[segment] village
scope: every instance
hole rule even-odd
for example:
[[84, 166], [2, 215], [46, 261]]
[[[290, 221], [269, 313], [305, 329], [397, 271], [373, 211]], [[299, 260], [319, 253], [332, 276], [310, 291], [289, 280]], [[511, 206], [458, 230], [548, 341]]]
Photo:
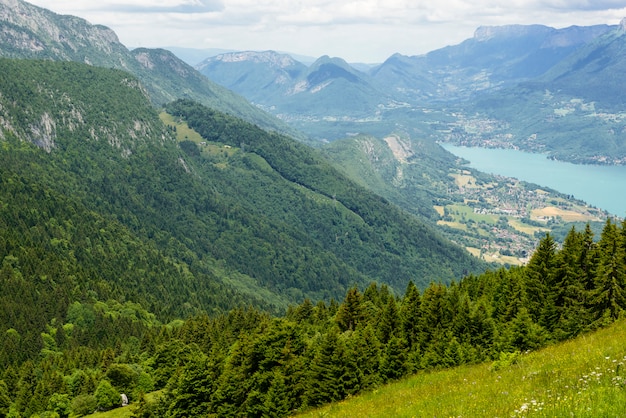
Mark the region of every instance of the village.
[[477, 178], [470, 170], [459, 170], [450, 174], [456, 187], [448, 190], [450, 202], [434, 206], [441, 218], [438, 223], [450, 237], [473, 254], [487, 261], [508, 265], [520, 265], [526, 263], [540, 239], [550, 232], [559, 243], [573, 225], [579, 230], [589, 223], [597, 229], [601, 227], [608, 216], [606, 212], [586, 205], [580, 201], [554, 191], [502, 176], [488, 176]]

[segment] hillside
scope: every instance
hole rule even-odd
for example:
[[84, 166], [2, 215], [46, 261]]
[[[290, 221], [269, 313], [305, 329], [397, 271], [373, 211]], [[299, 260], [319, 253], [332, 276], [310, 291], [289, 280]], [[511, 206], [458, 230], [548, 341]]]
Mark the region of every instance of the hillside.
[[[554, 410], [552, 416], [576, 407], [584, 409], [601, 399], [601, 407], [621, 407], [623, 403], [624, 313], [626, 308], [625, 285], [626, 224], [606, 223], [597, 243], [588, 227], [583, 231], [571, 230], [562, 249], [558, 249], [548, 234], [526, 266], [471, 275], [447, 286], [433, 283], [421, 292], [410, 282], [402, 296], [392, 296], [387, 286], [372, 284], [362, 291], [355, 287], [348, 290], [341, 304], [306, 301], [290, 308], [283, 317], [271, 317], [255, 309], [238, 309], [217, 317], [195, 316], [164, 332], [149, 329], [134, 346], [127, 344], [102, 359], [100, 369], [64, 371], [65, 360], [59, 360], [55, 369], [52, 358], [44, 353], [39, 368], [51, 368], [76, 383], [79, 372], [92, 382], [90, 389], [74, 383], [68, 390], [57, 389], [58, 396], [74, 397], [72, 409], [79, 410], [80, 401], [108, 386], [113, 394], [129, 393], [135, 413], [145, 417], [245, 416], [253, 417], [294, 415], [328, 403], [330, 407], [313, 413], [331, 413], [339, 407], [357, 405], [346, 413], [356, 417], [385, 412], [386, 416], [410, 416], [435, 407], [473, 416], [499, 416], [538, 407]], [[26, 404], [33, 410], [47, 408], [21, 394], [16, 403]], [[359, 400], [373, 399], [385, 404], [363, 407]], [[20, 371], [21, 386], [27, 386], [28, 369]], [[46, 388], [55, 381], [46, 375], [38, 379]], [[414, 375], [398, 387], [384, 385]], [[63, 353], [69, 360], [79, 353], [71, 349]], [[598, 329], [607, 327], [617, 321], [617, 326], [593, 335]], [[149, 399], [141, 393], [157, 390]], [[109, 405], [95, 398], [94, 404]]]
[[0, 0], [0, 56], [11, 58], [44, 59], [80, 62], [99, 67], [120, 69], [129, 72], [141, 81], [148, 92], [154, 104], [158, 106], [182, 97], [191, 99], [244, 119], [263, 127], [280, 131], [304, 139], [303, 135], [252, 105], [241, 97], [202, 76], [193, 68], [168, 51], [158, 49], [154, 50], [142, 48], [130, 52], [120, 41], [116, 34], [108, 28], [101, 25], [93, 25], [83, 19], [72, 16], [59, 15], [49, 10], [32, 5], [22, 0]]
[[137, 80], [120, 70], [107, 70], [76, 63], [1, 59], [0, 84], [2, 167], [0, 250], [4, 277], [11, 283], [4, 292], [2, 329], [15, 328], [22, 336], [20, 358], [29, 358], [42, 347], [37, 335], [53, 320], [65, 320], [72, 302], [92, 304], [113, 300], [136, 303], [163, 322], [201, 312], [218, 312], [246, 303], [277, 312], [306, 297], [317, 299], [339, 298], [351, 285], [364, 286], [372, 281], [388, 284], [398, 292], [412, 279], [423, 287], [432, 280], [451, 281], [467, 271], [480, 271], [484, 265], [406, 213], [339, 174], [317, 152], [289, 138], [259, 128], [191, 102], [177, 102], [168, 109], [184, 118], [202, 134], [207, 147], [184, 140], [178, 147], [171, 129], [162, 124]]
[[[320, 148], [325, 157], [350, 178], [404, 209], [437, 226], [446, 237], [462, 245], [476, 256], [490, 262], [513, 265], [523, 264], [534, 250], [539, 239], [549, 232], [561, 244], [572, 226], [583, 228], [587, 222], [599, 233], [608, 214], [571, 197], [543, 187], [500, 176], [491, 175], [469, 169], [463, 160], [457, 158], [429, 140], [410, 139], [407, 134], [392, 134], [381, 138], [359, 135], [326, 144]], [[543, 214], [559, 214], [548, 219]]]
[[436, 416], [532, 416], [545, 417], [568, 416], [619, 416], [626, 406], [624, 363], [626, 359], [626, 352], [623, 342], [626, 337], [626, 324], [623, 320], [607, 328], [537, 352], [516, 356], [512, 362], [494, 362], [442, 371], [421, 373], [346, 401], [329, 405], [297, 416], [304, 417], [391, 417]]

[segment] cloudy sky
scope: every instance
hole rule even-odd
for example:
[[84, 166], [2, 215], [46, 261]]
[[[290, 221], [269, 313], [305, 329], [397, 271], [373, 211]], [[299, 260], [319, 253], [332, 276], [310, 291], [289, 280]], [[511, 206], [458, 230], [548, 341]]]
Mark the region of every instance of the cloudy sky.
[[418, 55], [448, 45], [456, 44], [472, 36], [475, 29], [480, 26], [539, 23], [559, 28], [575, 25], [616, 24], [626, 15], [626, 0], [331, 0], [136, 0], [132, 2], [121, 0], [30, 0], [30, 2], [58, 13], [80, 16], [92, 23], [109, 26], [117, 33], [122, 43], [129, 47], [151, 47], [180, 46], [194, 48], [217, 48], [241, 50], [278, 50], [315, 57], [323, 55], [341, 57], [351, 62], [378, 63], [397, 52], [407, 55]]

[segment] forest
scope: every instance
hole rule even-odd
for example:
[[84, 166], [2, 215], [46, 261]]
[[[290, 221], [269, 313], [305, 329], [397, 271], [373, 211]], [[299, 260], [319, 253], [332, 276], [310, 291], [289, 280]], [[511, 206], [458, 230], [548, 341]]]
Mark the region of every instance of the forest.
[[[157, 324], [152, 316], [133, 304], [72, 304], [65, 323], [51, 324], [41, 336], [45, 344], [38, 357], [20, 363], [17, 359], [3, 359], [6, 365], [0, 381], [0, 411], [7, 416], [82, 416], [94, 410], [119, 407], [120, 392], [129, 396], [134, 417], [246, 416], [284, 416], [329, 402], [337, 401], [420, 370], [428, 370], [464, 364], [506, 359], [610, 324], [625, 313], [626, 299], [624, 292], [626, 272], [626, 224], [608, 220], [598, 240], [589, 229], [571, 230], [560, 249], [549, 234], [543, 238], [527, 266], [486, 271], [447, 285], [434, 282], [421, 291], [410, 281], [403, 295], [393, 294], [387, 286], [373, 283], [364, 289], [350, 288], [342, 301], [306, 301], [290, 307], [285, 315], [272, 315], [254, 307], [241, 307], [217, 316], [201, 314], [165, 325]], [[19, 280], [5, 262], [0, 277], [3, 283]], [[158, 393], [148, 402], [145, 393]], [[13, 339], [20, 338], [15, 331], [9, 331]], [[2, 350], [5, 357], [14, 351]]]
[[[127, 73], [78, 63], [0, 59], [0, 326], [0, 412], [11, 416], [66, 415], [68, 411], [93, 411], [93, 398], [102, 402], [97, 407], [107, 409], [102, 398], [118, 399], [120, 387], [135, 401], [139, 393], [161, 388], [171, 379], [166, 367], [150, 363], [155, 347], [177, 339], [182, 324], [190, 318], [226, 321], [231, 312], [242, 311], [242, 318], [234, 322], [250, 327], [284, 315], [288, 307], [309, 301], [341, 300], [350, 288], [365, 289], [370, 282], [385, 284], [390, 294], [399, 294], [411, 279], [421, 290], [432, 280], [449, 281], [466, 273], [483, 271], [486, 266], [418, 220], [340, 174], [314, 150], [278, 133], [268, 133], [253, 125], [188, 101], [173, 103], [169, 110], [196, 127], [214, 147], [229, 151], [221, 157], [209, 156], [190, 142], [176, 142], [174, 129], [163, 124], [138, 81]], [[233, 338], [242, 331], [238, 325], [231, 332]], [[196, 124], [195, 113], [208, 129]]]
[[[185, 95], [286, 132], [294, 132], [245, 101], [208, 83], [165, 51], [140, 50], [98, 58], [93, 40], [73, 51], [82, 63], [0, 58], [0, 417], [66, 418], [120, 408], [127, 397], [133, 417], [283, 417], [356, 395], [414, 373], [474, 363], [493, 362], [494, 370], [533, 350], [601, 328], [623, 316], [626, 308], [626, 222], [608, 220], [597, 237], [590, 227], [570, 230], [561, 246], [546, 234], [526, 266], [496, 269], [473, 257], [425, 223], [346, 176], [317, 151], [277, 131], [270, 131], [189, 100], [166, 101]], [[65, 49], [78, 39], [63, 29], [67, 17], [51, 14], [42, 26], [59, 29], [57, 39], [40, 38], [31, 28], [10, 24], [9, 29], [47, 45], [40, 58], [62, 58], [52, 53], [55, 44]], [[202, 138], [198, 142], [177, 138], [177, 127], [186, 124]], [[397, 108], [389, 120], [403, 124], [416, 113]], [[2, 53], [24, 57], [23, 42]], [[84, 62], [107, 62], [122, 69], [98, 68]], [[175, 119], [176, 126], [164, 124], [159, 118], [160, 111]], [[429, 133], [431, 119], [442, 115], [424, 116]], [[113, 51], [121, 45], [104, 41]], [[448, 116], [448, 127], [458, 123]]]

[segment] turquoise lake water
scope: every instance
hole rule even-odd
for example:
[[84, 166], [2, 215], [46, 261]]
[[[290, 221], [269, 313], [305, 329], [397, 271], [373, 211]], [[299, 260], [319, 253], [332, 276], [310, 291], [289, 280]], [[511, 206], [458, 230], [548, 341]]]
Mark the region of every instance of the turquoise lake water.
[[470, 161], [469, 167], [485, 172], [516, 178], [520, 180], [551, 188], [565, 194], [571, 194], [576, 198], [584, 201], [591, 205], [608, 211], [612, 214], [622, 217], [626, 216], [626, 166], [579, 165], [560, 161], [549, 160], [545, 155], [531, 153], [510, 149], [492, 149], [473, 147], [463, 147], [446, 144], [441, 144], [445, 149], [457, 156]]

